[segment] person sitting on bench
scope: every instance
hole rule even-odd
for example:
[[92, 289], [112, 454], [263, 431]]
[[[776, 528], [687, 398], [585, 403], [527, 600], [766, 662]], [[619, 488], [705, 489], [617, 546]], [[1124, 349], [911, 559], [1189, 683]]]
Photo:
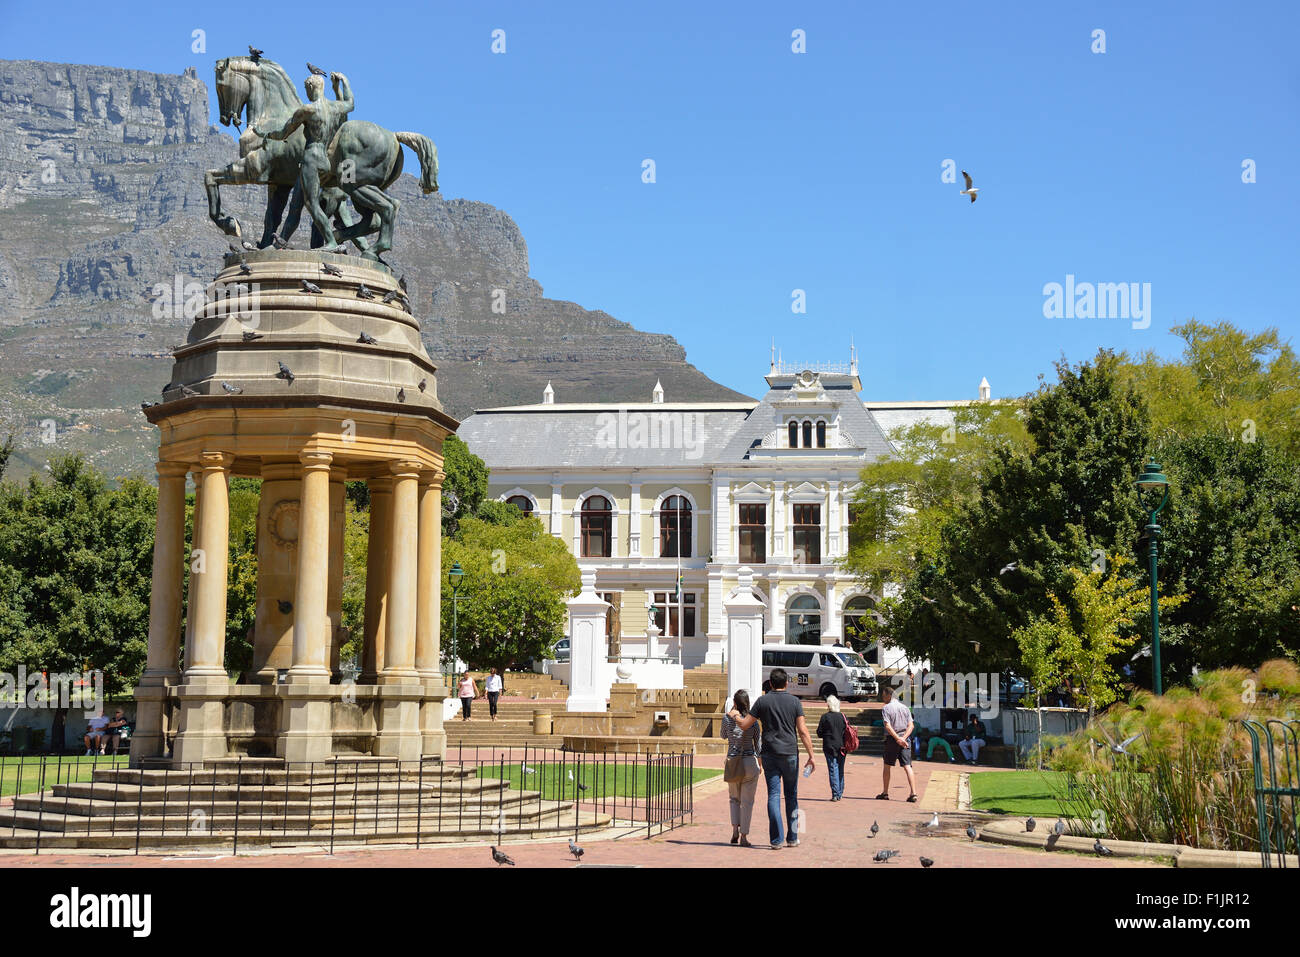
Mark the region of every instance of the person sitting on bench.
[[89, 718], [84, 738], [84, 742], [86, 749], [86, 755], [102, 754], [109, 718], [103, 714]]
[[977, 763], [980, 748], [986, 745], [985, 728], [977, 714], [971, 714], [968, 721], [964, 740], [959, 742], [959, 747], [965, 759], [971, 764]]

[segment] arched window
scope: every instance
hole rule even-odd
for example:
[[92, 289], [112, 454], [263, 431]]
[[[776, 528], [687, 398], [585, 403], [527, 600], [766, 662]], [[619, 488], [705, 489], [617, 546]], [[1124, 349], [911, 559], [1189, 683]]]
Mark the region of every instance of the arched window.
[[533, 511], [533, 505], [531, 499], [523, 495], [517, 495], [509, 497], [506, 501], [506, 504], [515, 506], [525, 516], [531, 516]]
[[820, 644], [821, 630], [821, 615], [820, 606], [816, 598], [810, 595], [800, 595], [791, 600], [787, 606], [786, 642], [798, 644]]
[[825, 421], [818, 421], [816, 424], [816, 442], [818, 448], [826, 448], [826, 442], [827, 426]]
[[790, 448], [798, 448], [799, 425], [795, 420], [788, 423], [789, 445]]
[[660, 512], [660, 557], [691, 557], [691, 526], [692, 516], [690, 502], [682, 495], [670, 495], [663, 501]]
[[612, 509], [609, 500], [600, 495], [591, 495], [583, 503], [581, 513], [581, 549], [583, 557], [611, 557], [612, 524]]
[[812, 448], [812, 424], [811, 420], [805, 420], [802, 425], [803, 439], [803, 448]]
[[871, 619], [878, 619], [875, 600], [868, 596], [857, 596], [846, 602], [843, 611], [844, 633], [848, 646], [860, 652], [865, 652], [871, 645], [873, 649], [868, 661], [874, 664], [873, 658], [878, 657], [878, 652], [875, 648], [867, 629]]

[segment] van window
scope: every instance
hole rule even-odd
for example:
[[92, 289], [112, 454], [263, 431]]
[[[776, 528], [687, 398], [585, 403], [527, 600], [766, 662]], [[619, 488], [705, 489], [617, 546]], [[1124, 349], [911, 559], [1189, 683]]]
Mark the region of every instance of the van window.
[[777, 653], [773, 651], [764, 650], [762, 653], [762, 665], [765, 667], [775, 666]]
[[820, 662], [823, 667], [838, 668], [843, 667], [834, 654], [826, 653], [821, 653], [820, 658]]
[[839, 658], [844, 664], [850, 667], [863, 668], [869, 667], [862, 656], [854, 652], [839, 652]]

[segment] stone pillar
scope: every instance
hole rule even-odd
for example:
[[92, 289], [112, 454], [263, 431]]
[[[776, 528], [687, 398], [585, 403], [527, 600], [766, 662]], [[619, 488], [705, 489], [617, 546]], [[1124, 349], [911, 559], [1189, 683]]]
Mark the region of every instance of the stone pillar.
[[768, 625], [767, 634], [772, 643], [780, 643], [785, 641], [785, 623], [781, 611], [781, 601], [780, 594], [782, 583], [779, 578], [773, 578], [769, 580], [768, 596]]
[[[628, 557], [641, 557], [641, 528], [642, 524], [641, 483], [633, 481], [630, 486], [629, 523], [629, 544]], [[657, 543], [652, 551], [657, 557], [659, 549]], [[655, 535], [652, 523], [652, 536]]]
[[420, 476], [417, 590], [415, 667], [424, 688], [424, 696], [420, 703], [421, 754], [426, 755], [442, 755], [445, 751], [446, 734], [443, 728], [442, 703], [448, 693], [440, 671], [441, 557], [441, 496], [443, 473], [425, 470]]
[[204, 452], [200, 457], [202, 507], [199, 518], [197, 538], [202, 562], [202, 572], [191, 569], [193, 632], [188, 664], [177, 696], [180, 706], [179, 725], [173, 748], [173, 759], [180, 764], [204, 761], [226, 756], [227, 748], [223, 725], [223, 700], [230, 686], [224, 664], [228, 538], [228, 471], [234, 456], [221, 452]]
[[419, 514], [418, 509], [419, 464], [415, 462], [394, 462], [390, 467], [394, 476], [391, 497], [388, 597], [385, 618], [384, 664], [376, 682], [381, 686], [375, 754], [407, 760], [418, 759], [423, 748], [419, 722], [419, 706], [423, 690], [415, 665]]
[[821, 639], [823, 644], [833, 644], [842, 638], [842, 628], [839, 601], [836, 591], [836, 581], [829, 578], [826, 582], [826, 592], [825, 609]]
[[288, 677], [289, 681], [328, 682], [330, 674], [328, 665], [331, 631], [327, 608], [329, 579], [330, 531], [329, 479], [332, 456], [329, 452], [305, 451], [299, 455], [302, 466], [299, 514], [298, 561], [294, 607], [292, 658]]
[[256, 609], [251, 676], [252, 681], [265, 684], [277, 684], [278, 671], [291, 667], [297, 584], [297, 573], [301, 512], [301, 465], [297, 461], [268, 463], [262, 466], [258, 516]]
[[771, 549], [769, 553], [769, 563], [778, 564], [787, 564], [790, 556], [786, 546], [786, 511], [785, 488], [783, 481], [773, 482], [774, 489], [771, 521], [772, 533]]
[[185, 557], [186, 564], [191, 566], [191, 574], [189, 578], [185, 600], [185, 628], [183, 654], [182, 673], [189, 668], [193, 646], [195, 599], [197, 588], [197, 580], [192, 571], [192, 563], [194, 559], [194, 551], [198, 548], [199, 532], [201, 524], [201, 503], [202, 469], [191, 466], [190, 472], [195, 488], [193, 513], [191, 519], [191, 535], [190, 550]]
[[570, 692], [567, 704], [567, 711], [606, 711], [609, 696], [608, 655], [605, 631], [606, 617], [610, 605], [595, 592], [596, 572], [591, 569], [582, 570], [582, 588], [579, 594], [567, 602], [570, 622]]
[[341, 649], [348, 637], [342, 623], [342, 595], [344, 575], [344, 538], [346, 514], [346, 473], [336, 465], [331, 470], [329, 484], [329, 565], [327, 611], [330, 638], [329, 667], [335, 681], [341, 681]]
[[165, 700], [168, 688], [178, 682], [178, 665], [182, 580], [184, 563], [185, 487], [189, 466], [181, 463], [159, 462], [157, 466], [159, 481], [146, 668], [136, 689], [136, 726], [130, 745], [132, 766], [137, 766], [142, 758], [160, 756], [166, 754]]
[[392, 478], [387, 475], [369, 479], [370, 509], [365, 606], [365, 629], [363, 641], [362, 666], [359, 684], [374, 684], [384, 667], [385, 618], [389, 577], [389, 559], [391, 524]]
[[728, 676], [728, 698], [743, 687], [749, 694], [752, 702], [761, 694], [763, 629], [765, 605], [753, 591], [753, 573], [749, 567], [740, 567], [737, 592], [725, 601], [728, 632], [727, 672]]
[[[557, 537], [563, 537], [562, 485], [557, 474], [553, 475], [551, 485], [550, 510], [550, 532]], [[575, 549], [574, 555], [579, 554]]]

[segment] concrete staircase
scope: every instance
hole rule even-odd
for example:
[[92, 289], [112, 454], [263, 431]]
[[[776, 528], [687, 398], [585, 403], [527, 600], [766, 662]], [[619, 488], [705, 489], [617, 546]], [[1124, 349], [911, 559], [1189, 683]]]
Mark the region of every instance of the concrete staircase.
[[[879, 757], [883, 755], [885, 734], [882, 727], [871, 724], [879, 719], [882, 705], [874, 702], [869, 702], [861, 704], [842, 703], [841, 709], [857, 732], [860, 740], [859, 748], [854, 754]], [[805, 718], [816, 751], [820, 752], [821, 740], [816, 734], [816, 729], [822, 715], [830, 711], [823, 700], [817, 699], [803, 699]]]
[[0, 848], [130, 848], [138, 845], [149, 848], [220, 845], [261, 845], [399, 843], [420, 843], [479, 841], [505, 842], [561, 836], [609, 826], [610, 815], [575, 807], [572, 801], [543, 800], [539, 792], [513, 788], [508, 780], [480, 776], [474, 767], [438, 763], [363, 761], [320, 762], [308, 768], [286, 768], [280, 761], [245, 760], [239, 764], [218, 761], [194, 770], [104, 769], [94, 771], [89, 781], [58, 784], [43, 793], [22, 795], [0, 808]]
[[444, 722], [449, 759], [455, 760], [457, 747], [472, 748], [476, 745], [483, 747], [521, 747], [526, 744], [535, 747], [561, 747], [564, 738], [557, 735], [537, 735], [533, 733], [533, 711], [538, 710], [557, 712], [565, 710], [564, 701], [523, 700], [515, 698], [503, 698], [499, 700], [497, 721], [490, 720], [486, 701], [481, 699], [474, 702], [471, 720], [464, 723], [458, 715]]

